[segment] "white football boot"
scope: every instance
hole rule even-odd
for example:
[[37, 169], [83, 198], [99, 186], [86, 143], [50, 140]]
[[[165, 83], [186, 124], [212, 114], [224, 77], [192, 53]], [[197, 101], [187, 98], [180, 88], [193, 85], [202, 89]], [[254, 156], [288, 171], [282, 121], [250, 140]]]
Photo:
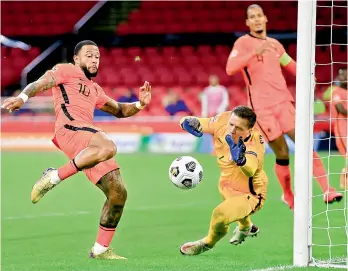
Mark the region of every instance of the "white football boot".
[[198, 255], [211, 249], [210, 247], [206, 246], [204, 239], [202, 239], [200, 240], [186, 243], [181, 246], [180, 249], [181, 254], [185, 255], [190, 256]]
[[234, 231], [234, 234], [230, 240], [230, 243], [234, 245], [237, 245], [242, 243], [248, 236], [252, 237], [257, 236], [258, 232], [259, 234], [259, 229], [256, 225], [252, 225], [249, 229], [243, 230], [244, 231], [239, 230], [239, 226], [238, 225]]

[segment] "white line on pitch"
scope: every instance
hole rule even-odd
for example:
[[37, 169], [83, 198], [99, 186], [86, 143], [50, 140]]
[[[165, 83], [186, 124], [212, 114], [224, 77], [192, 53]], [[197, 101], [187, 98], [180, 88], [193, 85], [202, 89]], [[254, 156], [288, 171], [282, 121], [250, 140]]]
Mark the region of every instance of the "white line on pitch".
[[292, 268], [294, 268], [294, 266], [292, 265], [286, 265], [284, 266], [278, 266], [266, 268], [260, 269], [253, 269], [248, 271], [273, 271], [284, 270]]
[[[32, 215], [12, 216], [3, 217], [2, 220], [10, 220], [29, 219], [33, 219], [45, 217], [61, 217], [79, 215], [86, 215], [94, 213], [95, 212], [87, 211], [76, 211], [78, 212], [58, 213], [48, 213]], [[190, 207], [195, 206], [199, 206], [207, 204], [207, 202], [194, 202], [192, 203], [173, 204], [171, 205], [161, 205], [143, 206], [126, 208], [126, 211], [143, 211], [161, 209], [180, 208], [184, 208], [190, 206]]]

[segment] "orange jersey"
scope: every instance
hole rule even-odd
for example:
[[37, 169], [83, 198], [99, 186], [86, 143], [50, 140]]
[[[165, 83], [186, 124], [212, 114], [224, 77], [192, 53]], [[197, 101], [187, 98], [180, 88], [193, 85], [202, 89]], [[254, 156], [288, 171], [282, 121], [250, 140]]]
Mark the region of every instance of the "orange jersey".
[[228, 182], [228, 186], [237, 192], [256, 194], [256, 195], [261, 194], [264, 199], [266, 195], [268, 179], [266, 174], [263, 168], [264, 164], [264, 158], [265, 146], [260, 132], [256, 129], [254, 129], [250, 137], [245, 141], [246, 151], [246, 157], [247, 161], [245, 165], [240, 167], [230, 159], [230, 149], [225, 139], [227, 132], [228, 126], [227, 126], [231, 111], [227, 111], [212, 118], [198, 118], [201, 124], [203, 132], [212, 134], [214, 139], [214, 148], [216, 153], [218, 166], [221, 168], [221, 175], [220, 180]]
[[112, 98], [107, 96], [101, 87], [96, 83], [88, 79], [80, 68], [70, 63], [68, 64], [58, 64], [53, 68], [47, 72], [53, 77], [56, 83], [56, 86], [52, 88], [56, 118], [56, 123], [55, 127], [56, 131], [65, 124], [71, 121], [78, 121], [86, 123], [92, 123], [94, 110], [96, 107], [100, 108]]
[[[269, 108], [277, 104], [288, 101], [293, 101], [293, 98], [287, 87], [286, 81], [282, 73], [281, 65], [286, 66], [292, 60], [286, 53], [284, 48], [280, 42], [275, 39], [268, 37], [264, 40], [259, 38], [254, 37], [249, 34], [247, 34], [237, 39], [231, 52], [227, 69], [233, 73], [239, 70], [242, 72], [247, 87], [248, 101], [249, 105], [255, 110], [261, 110], [265, 108]], [[256, 55], [255, 50], [262, 45], [266, 41], [271, 41], [275, 43], [275, 50], [273, 47], [270, 51], [266, 50], [260, 57]]]

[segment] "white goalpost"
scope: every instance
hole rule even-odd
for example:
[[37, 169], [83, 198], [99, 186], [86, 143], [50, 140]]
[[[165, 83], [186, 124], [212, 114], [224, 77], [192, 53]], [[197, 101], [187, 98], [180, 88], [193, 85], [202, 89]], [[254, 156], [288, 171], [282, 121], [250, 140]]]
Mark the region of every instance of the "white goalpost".
[[[343, 26], [334, 23], [334, 8], [344, 8], [347, 13], [347, 8], [336, 3], [339, 1], [331, 1], [331, 32], [330, 43], [325, 45], [330, 49], [331, 63], [318, 64], [315, 57], [316, 45], [317, 10], [322, 7], [320, 1], [312, 0], [298, 0], [297, 57], [296, 96], [296, 129], [294, 190], [295, 194], [294, 221], [293, 265], [298, 266], [311, 266], [348, 269], [348, 191], [339, 188], [340, 174], [334, 169], [332, 158], [337, 163], [342, 160], [342, 168], [344, 164], [344, 158], [329, 150], [322, 159], [328, 170], [327, 174], [328, 182], [344, 195], [342, 202], [329, 205], [325, 205], [322, 200], [323, 194], [318, 192], [312, 180], [313, 147], [315, 142], [313, 135], [314, 120], [314, 101], [316, 66], [321, 65], [331, 65], [331, 81], [325, 84], [334, 86], [336, 74], [333, 65], [342, 64], [345, 68], [348, 64], [334, 61], [332, 46], [347, 46], [347, 42], [338, 44], [333, 38], [333, 28]], [[329, 123], [331, 128], [331, 113]], [[330, 141], [332, 133], [327, 140]]]

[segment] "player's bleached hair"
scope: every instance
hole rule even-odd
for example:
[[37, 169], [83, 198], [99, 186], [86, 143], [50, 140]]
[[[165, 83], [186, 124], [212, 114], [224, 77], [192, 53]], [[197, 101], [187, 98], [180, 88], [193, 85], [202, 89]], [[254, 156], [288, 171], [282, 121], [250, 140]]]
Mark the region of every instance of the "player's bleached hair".
[[248, 121], [248, 128], [253, 128], [256, 122], [256, 118], [257, 118], [255, 113], [250, 107], [241, 105], [236, 107], [232, 110], [232, 113], [237, 116]]
[[74, 51], [74, 55], [77, 55], [82, 48], [83, 46], [88, 45], [93, 45], [97, 47], [98, 47], [96, 43], [90, 40], [84, 40], [80, 42], [75, 46]]
[[246, 19], [248, 19], [248, 11], [251, 9], [256, 8], [260, 8], [264, 14], [263, 8], [259, 5], [257, 4], [253, 4], [249, 6], [248, 7], [246, 11]]

